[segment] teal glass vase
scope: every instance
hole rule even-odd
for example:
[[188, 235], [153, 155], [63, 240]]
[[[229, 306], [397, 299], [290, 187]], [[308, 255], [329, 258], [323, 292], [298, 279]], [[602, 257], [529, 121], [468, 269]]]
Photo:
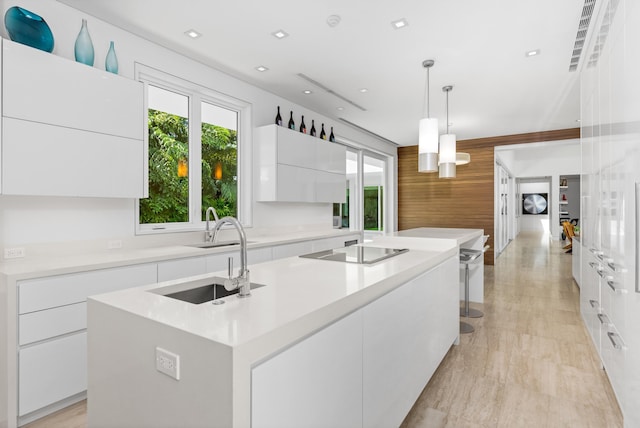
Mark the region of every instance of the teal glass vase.
[[87, 23], [86, 19], [83, 19], [81, 28], [75, 42], [75, 46], [74, 50], [75, 54], [75, 61], [91, 66], [95, 65], [94, 64], [94, 49], [90, 35], [87, 27]]
[[4, 21], [9, 37], [12, 41], [39, 49], [51, 53], [54, 47], [54, 37], [48, 25], [42, 17], [26, 9], [15, 6], [10, 8], [5, 12]]
[[112, 40], [105, 60], [105, 70], [114, 74], [118, 74], [118, 62], [117, 57], [115, 52], [114, 43]]

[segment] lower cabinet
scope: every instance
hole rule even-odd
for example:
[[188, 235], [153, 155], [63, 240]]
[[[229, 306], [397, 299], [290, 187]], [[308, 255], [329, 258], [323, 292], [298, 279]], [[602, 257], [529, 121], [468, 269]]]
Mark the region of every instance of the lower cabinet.
[[342, 427], [347, 428], [362, 427], [362, 312], [358, 311], [324, 329], [281, 353], [252, 370], [252, 428], [260, 428]]
[[64, 399], [80, 393], [86, 390], [87, 380], [87, 332], [78, 333], [23, 348], [19, 353], [19, 415], [22, 416]]
[[414, 279], [257, 366], [252, 371], [252, 427], [385, 427], [399, 426], [459, 334], [458, 259], [452, 258]]
[[458, 260], [450, 260], [375, 301], [363, 309], [363, 427], [391, 427], [400, 425], [457, 337], [459, 330], [459, 300], [457, 286]]

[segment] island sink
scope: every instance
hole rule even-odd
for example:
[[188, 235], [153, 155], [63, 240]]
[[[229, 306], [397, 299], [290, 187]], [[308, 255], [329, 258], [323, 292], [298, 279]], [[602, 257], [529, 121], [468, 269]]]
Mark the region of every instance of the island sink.
[[[167, 297], [195, 304], [199, 304], [227, 297], [231, 295], [238, 294], [239, 290], [235, 289], [230, 291], [226, 290], [224, 286], [224, 279], [215, 277], [211, 284], [206, 285], [167, 294], [161, 294]], [[251, 290], [265, 286], [264, 284], [250, 283]]]

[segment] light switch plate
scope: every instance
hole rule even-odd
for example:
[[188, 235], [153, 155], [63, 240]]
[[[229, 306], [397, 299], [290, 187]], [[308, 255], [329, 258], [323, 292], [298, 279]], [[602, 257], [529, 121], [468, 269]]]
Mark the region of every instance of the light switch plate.
[[162, 373], [177, 380], [180, 380], [180, 359], [179, 355], [173, 353], [162, 348], [156, 347], [156, 369]]

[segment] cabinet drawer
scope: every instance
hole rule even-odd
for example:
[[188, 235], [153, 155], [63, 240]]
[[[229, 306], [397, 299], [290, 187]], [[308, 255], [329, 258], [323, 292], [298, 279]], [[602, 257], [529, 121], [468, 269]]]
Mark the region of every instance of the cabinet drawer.
[[[19, 119], [135, 139], [142, 141], [145, 123], [143, 102], [144, 98], [143, 85], [139, 82], [132, 80], [28, 47], [5, 39], [3, 43], [3, 115]], [[49, 139], [48, 142], [55, 147], [61, 140]], [[122, 173], [125, 169], [119, 166], [118, 173]], [[120, 164], [111, 164], [112, 167]]]
[[157, 283], [157, 269], [156, 264], [144, 264], [111, 269], [106, 269], [94, 271], [26, 280], [18, 282], [19, 314], [23, 314], [86, 301], [87, 296], [144, 285]]
[[84, 332], [29, 347], [19, 350], [19, 416], [24, 415], [86, 390], [87, 380], [87, 334]]
[[20, 346], [72, 332], [86, 329], [86, 302], [69, 305], [30, 313], [19, 316], [19, 344]]
[[158, 282], [172, 280], [207, 273], [205, 257], [197, 257], [195, 258], [190, 258], [167, 261], [158, 263]]

